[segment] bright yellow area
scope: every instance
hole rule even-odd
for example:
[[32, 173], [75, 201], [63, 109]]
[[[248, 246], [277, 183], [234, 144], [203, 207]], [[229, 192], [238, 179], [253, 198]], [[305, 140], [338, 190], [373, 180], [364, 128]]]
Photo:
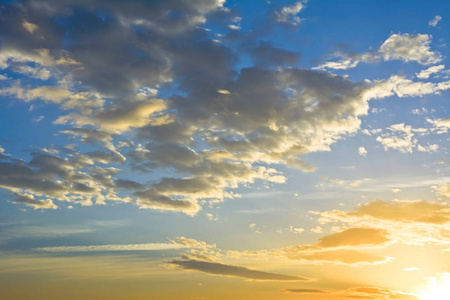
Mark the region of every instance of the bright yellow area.
[[430, 278], [429, 282], [429, 286], [419, 293], [420, 300], [446, 300], [450, 299], [450, 273], [444, 273], [440, 279]]

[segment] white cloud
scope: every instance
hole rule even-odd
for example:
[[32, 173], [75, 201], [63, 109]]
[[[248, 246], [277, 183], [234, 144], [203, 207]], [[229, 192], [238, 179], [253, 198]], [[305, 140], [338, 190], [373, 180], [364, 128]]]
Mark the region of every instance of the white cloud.
[[358, 154], [362, 156], [366, 156], [367, 152], [365, 148], [363, 147], [359, 147], [358, 152]]
[[450, 127], [450, 119], [431, 119], [427, 118], [426, 120], [433, 125], [434, 125], [434, 129], [438, 135], [439, 134], [447, 133]]
[[275, 10], [276, 21], [280, 23], [284, 23], [292, 25], [297, 25], [301, 22], [301, 18], [297, 16], [304, 7], [303, 3], [299, 1], [290, 5], [283, 7], [276, 11]]
[[291, 225], [289, 227], [289, 231], [293, 233], [298, 234], [304, 232], [304, 229], [302, 228], [296, 228]]
[[423, 34], [412, 35], [408, 34], [393, 34], [382, 44], [378, 51], [384, 60], [394, 60], [396, 59], [406, 61], [404, 62], [414, 61], [424, 65], [434, 64], [441, 61], [442, 57], [440, 53], [431, 51], [430, 47], [431, 39], [431, 35]]
[[36, 117], [34, 120], [33, 118], [33, 122], [38, 122], [42, 121], [45, 117], [41, 115], [42, 116]]
[[436, 65], [438, 66], [433, 66], [425, 70], [422, 70], [420, 73], [416, 74], [417, 78], [422, 79], [427, 79], [429, 78], [431, 74], [439, 73], [441, 71], [445, 69], [445, 65]]
[[439, 21], [443, 19], [442, 18], [440, 15], [436, 15], [433, 19], [429, 21], [428, 25], [434, 27], [436, 27]]
[[382, 134], [381, 136], [377, 137], [377, 141], [383, 144], [385, 150], [387, 151], [389, 148], [397, 150], [403, 153], [412, 153], [413, 149], [418, 142], [414, 139], [413, 140], [414, 134], [412, 131], [412, 127], [403, 123], [399, 124], [392, 125], [387, 128], [390, 132]]
[[240, 30], [241, 28], [239, 25], [231, 24], [227, 26], [229, 27], [229, 28], [233, 30]]
[[313, 228], [312, 227], [311, 232], [316, 233], [318, 234], [323, 233], [323, 229], [319, 226], [317, 226]]
[[421, 146], [420, 144], [418, 145], [417, 146], [417, 150], [421, 152], [426, 152], [430, 153], [433, 152], [437, 152], [439, 148], [439, 145], [435, 144], [430, 145], [426, 146]]
[[329, 69], [347, 69], [356, 67], [360, 62], [369, 63], [375, 63], [381, 60], [387, 61], [394, 60], [401, 60], [405, 62], [413, 61], [423, 65], [435, 64], [441, 61], [442, 57], [441, 53], [437, 52], [431, 50], [430, 45], [432, 36], [425, 34], [393, 34], [386, 40], [384, 42], [376, 52], [368, 52], [361, 54], [354, 54], [350, 56], [344, 54], [342, 59], [336, 62], [327, 62], [314, 68], [322, 70]]

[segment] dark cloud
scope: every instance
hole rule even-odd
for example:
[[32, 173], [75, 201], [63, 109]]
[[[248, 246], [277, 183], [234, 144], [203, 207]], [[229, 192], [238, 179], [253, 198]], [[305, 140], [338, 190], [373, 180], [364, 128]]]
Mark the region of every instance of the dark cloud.
[[302, 277], [278, 274], [254, 270], [249, 269], [245, 267], [230, 265], [219, 263], [209, 262], [194, 260], [174, 260], [169, 263], [181, 266], [187, 270], [195, 270], [211, 274], [217, 275], [239, 277], [257, 280], [270, 281], [302, 281], [309, 280], [308, 278]]
[[115, 182], [115, 184], [119, 187], [124, 189], [135, 190], [140, 190], [144, 188], [144, 185], [141, 184], [137, 182], [131, 180], [127, 180], [117, 179]]
[[[67, 157], [37, 156], [29, 164], [15, 165], [13, 174], [23, 168], [34, 175], [17, 183], [6, 177], [6, 188], [24, 188], [44, 196], [58, 196], [60, 200], [69, 200], [68, 191], [83, 192], [83, 198], [89, 193], [101, 203], [108, 199], [135, 203], [147, 208], [181, 211], [192, 214], [200, 209], [200, 199], [216, 203], [235, 196], [230, 190], [259, 180], [281, 184], [287, 179], [274, 167], [279, 164], [309, 172], [315, 169], [300, 158], [304, 153], [327, 151], [334, 142], [359, 128], [359, 117], [367, 113], [368, 105], [364, 92], [371, 86], [367, 83], [351, 81], [341, 76], [293, 67], [301, 54], [280, 48], [268, 42], [256, 42], [253, 36], [248, 42], [244, 34], [231, 41], [217, 42], [214, 34], [203, 29], [210, 14], [216, 26], [224, 26], [237, 12], [224, 9], [222, 0], [187, 1], [183, 0], [159, 1], [17, 1], [4, 5], [0, 27], [12, 29], [0, 31], [3, 43], [0, 49], [0, 68], [21, 73], [24, 79], [0, 90], [0, 94], [12, 96], [23, 101], [42, 101], [56, 105], [66, 112], [54, 121], [60, 132], [91, 146], [78, 148], [86, 151], [65, 150]], [[115, 179], [115, 174], [103, 174], [91, 168], [112, 166], [145, 173], [165, 169], [174, 172], [173, 178], [157, 178], [143, 191], [141, 185]], [[284, 7], [278, 7], [272, 12], [276, 22], [290, 24], [299, 22], [298, 14], [305, 6], [300, 2]], [[245, 50], [257, 65], [239, 70], [240, 54], [235, 52], [237, 48]], [[50, 74], [45, 86], [38, 85], [35, 80], [29, 80], [23, 75], [36, 74], [46, 71]], [[125, 198], [116, 196], [122, 190]], [[133, 139], [137, 144], [124, 143]]]
[[284, 49], [275, 47], [272, 43], [268, 42], [261, 42], [258, 46], [253, 48], [249, 52], [251, 56], [257, 65], [261, 67], [277, 67], [287, 65], [295, 65], [301, 57], [301, 53], [289, 51]]

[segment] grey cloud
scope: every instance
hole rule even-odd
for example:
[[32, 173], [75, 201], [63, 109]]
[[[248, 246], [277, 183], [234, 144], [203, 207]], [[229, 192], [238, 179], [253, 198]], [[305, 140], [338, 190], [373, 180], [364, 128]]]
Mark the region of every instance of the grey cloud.
[[144, 185], [141, 184], [137, 182], [131, 180], [127, 180], [117, 179], [115, 182], [115, 184], [119, 187], [124, 189], [135, 190], [140, 190], [144, 188]]
[[245, 267], [232, 265], [228, 265], [220, 263], [209, 262], [194, 260], [174, 260], [169, 263], [181, 266], [187, 270], [195, 270], [211, 274], [217, 275], [238, 277], [257, 280], [270, 281], [302, 281], [309, 280], [308, 278], [302, 277], [278, 274], [249, 269]]
[[137, 198], [137, 204], [143, 208], [148, 208], [160, 210], [164, 210], [181, 211], [189, 215], [194, 215], [200, 210], [200, 206], [198, 205], [196, 201], [192, 201], [180, 199], [173, 199], [167, 196], [160, 194], [156, 191], [152, 189], [147, 189], [149, 190], [135, 192], [134, 194]]
[[[144, 208], [179, 211], [192, 215], [201, 209], [199, 199], [211, 203], [234, 197], [231, 189], [260, 180], [273, 183], [282, 183], [287, 179], [275, 168], [278, 163], [308, 171], [315, 170], [300, 158], [305, 153], [329, 150], [331, 145], [344, 136], [359, 129], [359, 117], [367, 113], [369, 97], [365, 94], [375, 83], [353, 82], [343, 77], [314, 71], [281, 66], [294, 64], [300, 55], [266, 43], [250, 43], [252, 47], [242, 46], [256, 62], [257, 67], [235, 70], [240, 58], [227, 43], [215, 43], [209, 33], [199, 27], [210, 13], [224, 17], [223, 0], [126, 1], [18, 1], [5, 6], [8, 14], [0, 23], [0, 28], [12, 27], [11, 31], [0, 30], [5, 45], [0, 52], [0, 66], [15, 71], [33, 65], [49, 70], [55, 78], [56, 86], [36, 87], [24, 80], [0, 92], [27, 101], [51, 102], [69, 112], [54, 122], [65, 135], [104, 149], [91, 149], [87, 153], [66, 150], [67, 157], [37, 155], [28, 163], [6, 163], [8, 176], [0, 176], [0, 185], [7, 189], [23, 188], [39, 196], [51, 196], [63, 201], [77, 201], [88, 205], [94, 200], [104, 204], [106, 200], [132, 202]], [[117, 170], [100, 171], [114, 164], [142, 172], [156, 172], [161, 168], [176, 172], [173, 178], [156, 178], [144, 191], [142, 185], [123, 177], [116, 179]], [[277, 8], [279, 21], [296, 22], [303, 5], [298, 1], [291, 6]], [[136, 137], [136, 147], [121, 142]], [[244, 43], [244, 36], [237, 36], [236, 43]], [[151, 90], [153, 94], [138, 92], [143, 89]], [[164, 91], [157, 100], [158, 88]], [[55, 22], [55, 14], [64, 22]]]
[[[128, 199], [122, 199], [116, 196], [114, 192], [111, 176], [117, 173], [117, 169], [109, 168], [100, 169], [78, 159], [61, 158], [57, 156], [37, 153], [32, 153], [32, 161], [26, 162], [12, 159], [9, 161], [0, 163], [0, 187], [15, 192], [18, 190], [22, 191], [26, 196], [20, 198], [16, 203], [23, 203], [30, 206], [32, 205], [51, 208], [57, 206], [53, 204], [53, 200], [77, 202], [83, 205], [91, 205], [94, 198], [99, 202], [103, 202], [106, 195], [110, 200], [116, 200], [128, 202]], [[36, 196], [38, 200], [33, 200]]]
[[275, 67], [287, 65], [291, 65], [296, 64], [301, 57], [301, 53], [289, 51], [284, 49], [275, 47], [269, 42], [261, 42], [259, 45], [249, 50], [249, 52], [257, 65], [263, 67], [268, 67], [275, 66]]
[[36, 201], [32, 195], [22, 194], [16, 194], [16, 198], [13, 202], [25, 204], [27, 206], [31, 207], [35, 209], [57, 209], [58, 207], [49, 199], [37, 200]]

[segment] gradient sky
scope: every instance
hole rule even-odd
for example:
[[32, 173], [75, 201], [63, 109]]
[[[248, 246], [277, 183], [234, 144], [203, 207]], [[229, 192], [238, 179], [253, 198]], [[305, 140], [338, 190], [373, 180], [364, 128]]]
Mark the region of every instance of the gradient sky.
[[448, 56], [450, 1], [368, 1], [160, 0], [148, 1], [68, 0], [2, 0], [0, 6], [0, 284], [2, 299], [129, 300], [159, 299], [184, 300], [221, 299], [248, 300], [298, 299], [449, 300], [450, 296], [450, 212], [449, 128], [450, 64]]

